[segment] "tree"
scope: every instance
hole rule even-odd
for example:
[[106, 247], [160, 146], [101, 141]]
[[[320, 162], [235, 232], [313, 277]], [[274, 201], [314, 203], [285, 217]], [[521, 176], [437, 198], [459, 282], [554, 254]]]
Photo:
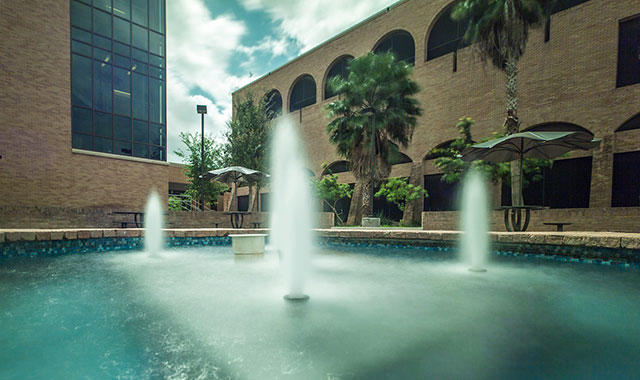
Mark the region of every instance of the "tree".
[[[202, 193], [202, 185], [204, 181], [204, 199], [210, 202], [212, 209], [217, 203], [217, 197], [229, 187], [216, 181], [205, 181], [201, 177], [201, 135], [198, 133], [189, 133], [181, 132], [180, 136], [182, 143], [186, 146], [187, 150], [178, 149], [173, 152], [185, 162], [185, 175], [189, 178], [190, 182], [188, 186], [187, 193], [192, 199], [201, 199]], [[222, 147], [215, 142], [213, 138], [209, 136], [204, 136], [204, 162], [205, 172], [222, 167], [223, 163]]]
[[[257, 100], [255, 94], [249, 91], [240, 97], [234, 106], [235, 117], [227, 123], [228, 129], [225, 135], [226, 141], [223, 148], [226, 166], [240, 166], [264, 172], [267, 168], [268, 153], [269, 149], [268, 145], [271, 131], [270, 122], [275, 115], [271, 114], [268, 107], [269, 101], [265, 96], [262, 100]], [[257, 185], [256, 194], [263, 185], [260, 181]], [[251, 202], [249, 207], [251, 211], [254, 202]]]
[[401, 178], [397, 177], [395, 178], [391, 178], [381, 186], [379, 190], [375, 195], [375, 197], [385, 197], [387, 201], [395, 203], [401, 211], [404, 211], [406, 203], [419, 199], [421, 197], [428, 197], [428, 192], [420, 186], [416, 186], [408, 183], [406, 178]]
[[[320, 179], [314, 181], [314, 187], [317, 197], [332, 210], [338, 220], [338, 224], [340, 225], [344, 224], [344, 221], [336, 208], [338, 200], [345, 198], [350, 198], [353, 192], [349, 184], [342, 184], [338, 183], [338, 176], [329, 171], [329, 174], [324, 176]], [[326, 163], [321, 166], [324, 170], [326, 167]]]
[[[520, 122], [518, 116], [517, 71], [517, 63], [524, 53], [528, 39], [529, 29], [540, 25], [548, 16], [554, 0], [464, 0], [457, 4], [453, 10], [452, 17], [458, 21], [469, 22], [464, 36], [465, 40], [473, 44], [473, 48], [479, 57], [484, 61], [490, 60], [494, 66], [505, 73], [506, 77], [507, 116], [504, 125], [505, 133], [509, 135], [519, 131]], [[518, 194], [520, 188], [518, 184], [521, 178], [518, 165], [515, 161], [511, 166], [512, 200], [512, 205], [522, 205], [522, 194]]]
[[[464, 149], [476, 143], [472, 140], [471, 127], [475, 122], [469, 117], [462, 117], [456, 125], [461, 136], [446, 147], [433, 149], [429, 154], [437, 157], [434, 161], [434, 165], [443, 170], [442, 181], [449, 183], [456, 183], [462, 180], [469, 169], [473, 168], [481, 173], [495, 184], [502, 180], [509, 181], [510, 167], [508, 163], [494, 163], [486, 161], [478, 160], [471, 162], [466, 162], [461, 159], [461, 154]], [[526, 188], [530, 182], [537, 182], [543, 178], [542, 174], [543, 168], [551, 166], [553, 160], [546, 160], [525, 158], [523, 161], [523, 186]], [[500, 134], [494, 133], [492, 137], [483, 140], [482, 142], [495, 138], [504, 137]]]
[[368, 211], [371, 202], [369, 177], [371, 168], [370, 164], [372, 129], [373, 122], [375, 162], [374, 180], [378, 182], [387, 178], [391, 170], [391, 163], [399, 151], [399, 146], [407, 147], [411, 140], [416, 123], [416, 118], [422, 111], [417, 100], [413, 97], [419, 90], [418, 83], [411, 79], [412, 67], [403, 62], [397, 62], [391, 53], [380, 55], [371, 52], [363, 56], [351, 60], [348, 66], [349, 74], [347, 79], [336, 77], [332, 78], [329, 83], [335, 93], [341, 93], [339, 99], [326, 106], [332, 119], [327, 126], [330, 142], [336, 145], [338, 153], [350, 162], [350, 168], [357, 180], [363, 184], [362, 205], [352, 205]]

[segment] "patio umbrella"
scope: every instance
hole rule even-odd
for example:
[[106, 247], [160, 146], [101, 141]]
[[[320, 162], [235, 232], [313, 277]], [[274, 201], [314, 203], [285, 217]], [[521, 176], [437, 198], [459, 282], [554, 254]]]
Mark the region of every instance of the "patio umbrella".
[[268, 174], [255, 170], [239, 166], [232, 166], [210, 171], [204, 175], [204, 180], [209, 180], [213, 179], [220, 182], [227, 183], [234, 183], [232, 198], [233, 201], [237, 191], [238, 184], [244, 184], [251, 185], [259, 181], [259, 180], [269, 178]]
[[601, 139], [593, 139], [591, 135], [585, 132], [567, 131], [569, 132], [522, 132], [496, 139], [474, 145], [465, 149], [462, 153], [462, 160], [466, 161], [481, 160], [499, 163], [520, 160], [524, 158], [552, 159], [573, 150], [589, 150], [599, 145]]

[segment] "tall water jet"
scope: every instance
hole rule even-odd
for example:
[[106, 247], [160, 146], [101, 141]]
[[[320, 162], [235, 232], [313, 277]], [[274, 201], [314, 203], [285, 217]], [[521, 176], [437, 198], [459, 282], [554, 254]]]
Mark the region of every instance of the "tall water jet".
[[150, 256], [154, 256], [163, 250], [163, 243], [164, 239], [162, 230], [164, 223], [164, 215], [160, 198], [156, 191], [152, 191], [149, 197], [145, 208], [144, 223], [145, 232], [144, 239], [144, 246], [145, 250]]
[[309, 298], [304, 292], [310, 269], [310, 260], [312, 245], [312, 207], [314, 203], [311, 195], [309, 179], [305, 163], [305, 156], [294, 124], [289, 118], [283, 118], [275, 127], [272, 145], [270, 193], [273, 194], [271, 204], [270, 238], [271, 244], [279, 253], [284, 274], [287, 294], [283, 297], [288, 300], [305, 300]]
[[485, 268], [489, 251], [488, 218], [489, 210], [489, 206], [484, 178], [480, 173], [472, 170], [467, 175], [464, 181], [462, 197], [461, 218], [461, 229], [463, 233], [461, 244], [461, 251], [464, 262], [470, 266], [469, 270], [475, 272], [486, 272]]

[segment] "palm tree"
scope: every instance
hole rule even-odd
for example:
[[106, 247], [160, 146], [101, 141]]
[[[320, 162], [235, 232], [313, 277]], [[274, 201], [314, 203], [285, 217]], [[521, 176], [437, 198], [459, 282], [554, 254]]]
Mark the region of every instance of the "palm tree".
[[361, 210], [368, 210], [371, 203], [369, 178], [371, 171], [370, 165], [372, 129], [374, 130], [375, 160], [374, 181], [378, 182], [388, 177], [391, 170], [391, 163], [399, 151], [399, 146], [407, 147], [411, 140], [416, 123], [416, 118], [422, 111], [417, 100], [413, 97], [419, 90], [418, 83], [411, 79], [412, 67], [403, 62], [397, 62], [392, 53], [378, 55], [371, 52], [363, 56], [351, 60], [348, 67], [349, 73], [348, 78], [334, 77], [329, 81], [335, 92], [340, 94], [340, 98], [326, 106], [332, 121], [328, 123], [327, 131], [330, 136], [330, 142], [336, 145], [338, 153], [350, 162], [350, 168], [357, 180], [363, 184]]
[[[456, 20], [468, 23], [464, 37], [466, 41], [472, 44], [474, 50], [483, 61], [490, 60], [494, 66], [505, 73], [506, 79], [507, 114], [504, 126], [507, 135], [519, 132], [517, 81], [517, 63], [524, 53], [528, 39], [529, 29], [541, 25], [546, 19], [555, 0], [465, 0], [455, 5], [451, 16]], [[518, 165], [513, 162], [511, 166], [512, 190], [512, 205], [522, 205], [522, 195], [518, 191], [521, 178]]]

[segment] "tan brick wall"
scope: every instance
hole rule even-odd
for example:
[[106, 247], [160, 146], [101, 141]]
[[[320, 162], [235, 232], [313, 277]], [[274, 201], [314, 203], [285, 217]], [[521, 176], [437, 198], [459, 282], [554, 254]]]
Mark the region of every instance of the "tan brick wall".
[[[607, 207], [605, 208], [551, 209], [532, 211], [528, 231], [556, 231], [556, 226], [544, 225], [543, 223], [567, 222], [573, 224], [564, 226], [564, 231], [593, 231], [640, 232], [640, 207], [619, 207], [615, 208]], [[422, 229], [427, 230], [459, 230], [459, 212], [453, 211], [443, 212], [422, 212]], [[492, 211], [490, 221], [490, 231], [506, 231], [504, 223], [504, 215], [502, 211]]]
[[188, 177], [185, 174], [185, 165], [177, 163], [170, 163], [168, 167], [167, 172], [168, 182], [183, 183], [187, 184], [190, 182]]
[[[359, 56], [371, 50], [382, 37], [395, 29], [403, 29], [411, 33], [415, 41], [416, 51], [414, 78], [423, 89], [417, 96], [425, 111], [420, 118], [411, 144], [405, 152], [415, 162], [422, 161], [426, 153], [442, 142], [459, 137], [454, 123], [462, 116], [470, 116], [477, 122], [472, 131], [477, 140], [502, 129], [505, 112], [505, 81], [502, 74], [489, 64], [483, 65], [474, 58], [470, 48], [459, 50], [457, 72], [453, 72], [451, 53], [426, 62], [426, 43], [430, 27], [440, 13], [450, 4], [452, 0], [408, 0], [359, 25], [259, 79], [235, 93], [234, 97], [249, 88], [259, 94], [275, 88], [282, 94], [284, 113], [298, 123], [309, 159], [309, 168], [319, 176], [321, 163], [340, 160], [326, 134], [327, 115], [324, 107], [334, 99], [323, 100], [325, 76], [332, 62], [344, 54]], [[636, 0], [592, 0], [551, 16], [550, 41], [545, 44], [542, 27], [531, 32], [526, 54], [519, 63], [519, 115], [524, 129], [540, 123], [558, 121], [574, 123], [590, 130], [604, 142], [594, 151], [590, 207], [608, 208], [611, 204], [612, 160], [614, 152], [640, 149], [640, 134], [635, 131], [613, 134], [621, 124], [640, 111], [640, 84], [616, 89], [618, 26], [620, 20], [640, 13], [640, 3]], [[289, 97], [292, 85], [302, 74], [310, 74], [316, 81], [318, 103], [288, 114]], [[394, 167], [393, 176], [409, 176], [411, 165]], [[424, 162], [423, 174], [439, 173], [431, 162]], [[354, 182], [349, 172], [339, 176], [343, 182]], [[580, 157], [592, 153], [574, 152], [570, 157]]]
[[74, 208], [107, 207], [142, 209], [150, 190], [155, 188], [166, 200], [168, 191], [167, 166], [73, 153], [71, 148], [70, 51], [69, 1], [57, 0], [24, 1], [19, 0], [4, 0], [0, 4], [0, 49], [2, 56], [0, 66], [0, 178], [0, 206], [49, 206]]

